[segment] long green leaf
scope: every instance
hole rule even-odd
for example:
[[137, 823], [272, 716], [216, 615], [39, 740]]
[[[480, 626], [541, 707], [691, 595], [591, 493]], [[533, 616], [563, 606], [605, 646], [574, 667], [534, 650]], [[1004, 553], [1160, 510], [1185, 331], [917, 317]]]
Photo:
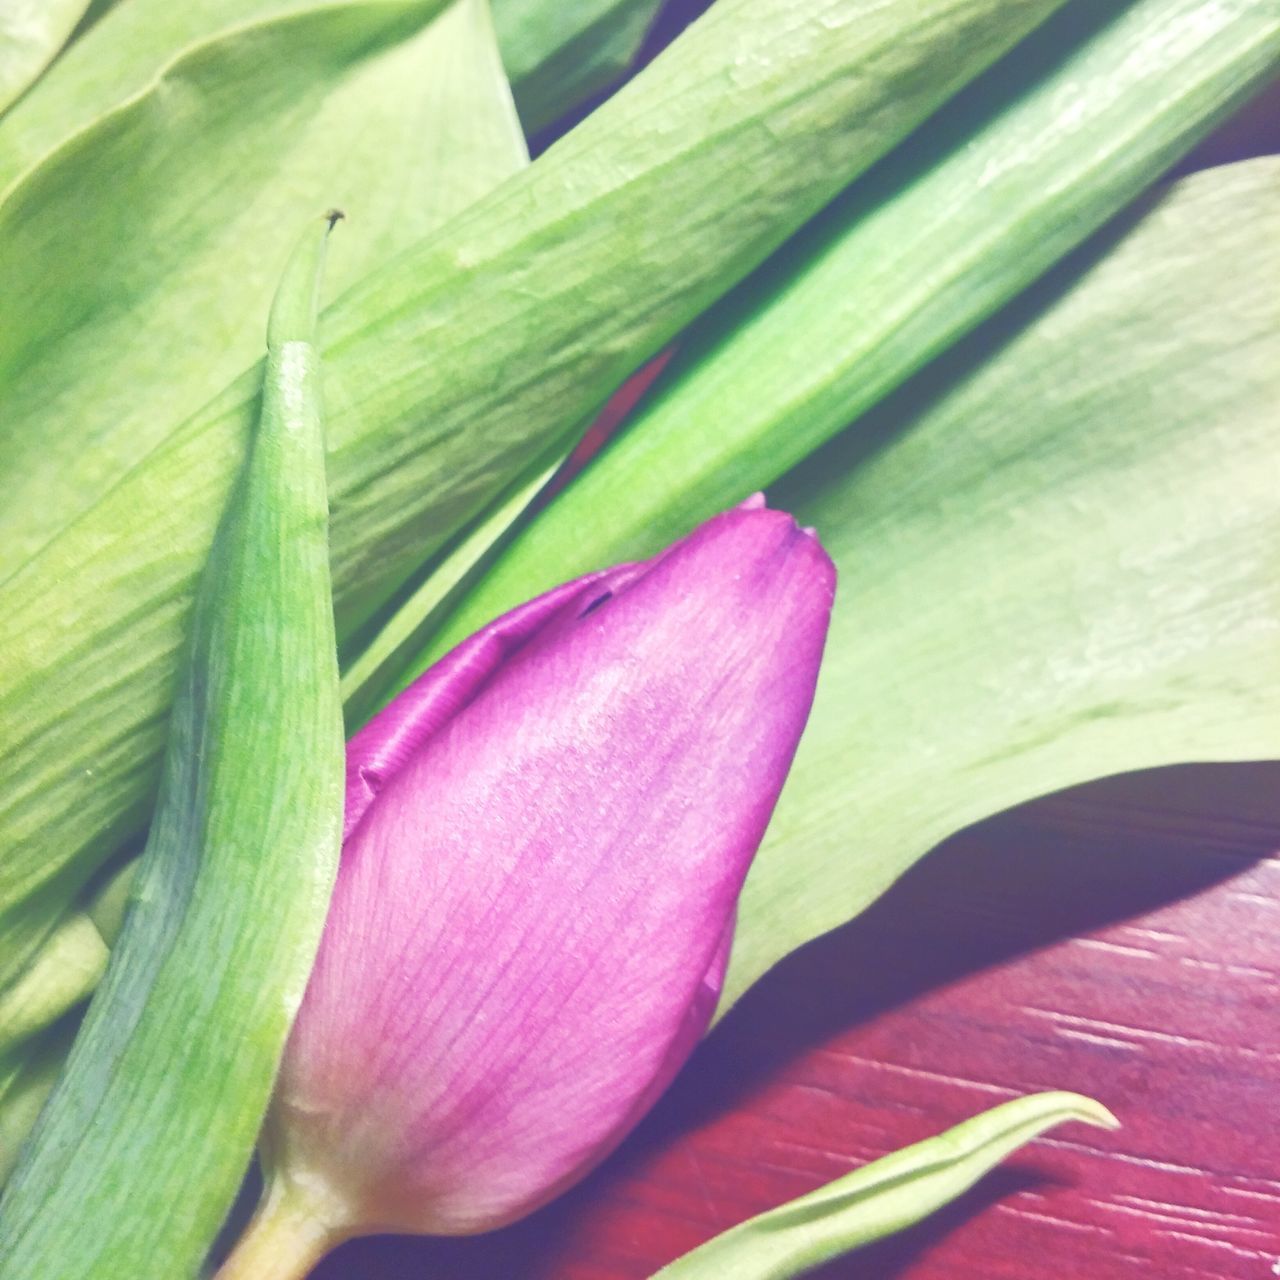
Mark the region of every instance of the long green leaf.
[[1017, 1099], [989, 1110], [937, 1136], [881, 1158], [813, 1192], [729, 1230], [656, 1273], [655, 1280], [785, 1280], [851, 1250], [909, 1227], [965, 1192], [1001, 1160], [1054, 1125], [1074, 1120], [1105, 1128], [1118, 1127], [1113, 1116], [1093, 1100], [1072, 1093], [1050, 1092]]
[[271, 313], [261, 422], [200, 582], [188, 656], [177, 697], [159, 804], [140, 870], [136, 901], [75, 1048], [0, 1206], [0, 1276], [7, 1280], [163, 1277], [172, 1280], [195, 1274], [246, 1169], [290, 1024], [301, 999], [325, 915], [340, 843], [343, 772], [341, 716], [329, 575], [324, 448], [314, 327], [324, 235], [312, 231], [292, 258]]
[[38, 76], [45, 66], [57, 55], [88, 6], [89, 0], [8, 0], [0, 9], [0, 112], [4, 111]]
[[[352, 0], [233, 30], [190, 50], [134, 98], [30, 170], [0, 205], [0, 291], [7, 315], [0, 331], [0, 578], [10, 574], [254, 358], [260, 345], [253, 318], [266, 310], [273, 286], [263, 265], [289, 249], [283, 228], [297, 225], [308, 209], [330, 200], [346, 208], [362, 241], [335, 275], [341, 289], [425, 234], [520, 167], [524, 145], [510, 102], [494, 95], [501, 81], [482, 0], [468, 0], [432, 24], [445, 0]], [[471, 166], [440, 165], [440, 138], [474, 155]], [[217, 335], [213, 346], [199, 342], [201, 332]]]
[[[1054, 7], [1054, 0], [919, 0], [886, 7], [877, 0], [722, 0], [675, 45], [571, 135], [427, 243], [366, 280], [325, 315], [326, 386], [330, 408], [335, 594], [341, 633], [349, 634], [471, 517], [538, 461], [627, 374], [954, 90]], [[54, 924], [95, 864], [143, 819], [154, 781], [175, 652], [194, 576], [242, 451], [259, 374], [236, 382], [0, 588], [0, 816], [0, 976], [9, 979]]]
[[566, 493], [551, 516], [535, 522], [404, 676], [403, 683], [458, 640], [516, 601], [599, 563], [645, 557], [705, 518], [771, 483], [1035, 279], [1133, 198], [1280, 64], [1280, 7], [1248, 0], [1206, 9], [1200, 0], [1139, 0], [1118, 12], [1113, 0], [1076, 0], [863, 183], [857, 185], [759, 273], [697, 324], [632, 425], [604, 459]]

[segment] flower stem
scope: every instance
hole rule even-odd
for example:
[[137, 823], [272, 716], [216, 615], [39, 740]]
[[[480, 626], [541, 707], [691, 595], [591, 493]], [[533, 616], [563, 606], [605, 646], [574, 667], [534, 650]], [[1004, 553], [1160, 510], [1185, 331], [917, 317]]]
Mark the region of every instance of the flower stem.
[[251, 1222], [229, 1257], [216, 1274], [213, 1280], [302, 1280], [329, 1251], [349, 1236], [348, 1232], [326, 1220], [295, 1185], [279, 1181], [268, 1188]]

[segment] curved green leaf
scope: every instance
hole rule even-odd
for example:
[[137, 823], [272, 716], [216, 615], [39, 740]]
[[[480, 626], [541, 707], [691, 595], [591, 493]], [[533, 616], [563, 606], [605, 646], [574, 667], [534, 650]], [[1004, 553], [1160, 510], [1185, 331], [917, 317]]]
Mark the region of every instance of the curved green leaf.
[[935, 1137], [879, 1159], [810, 1194], [754, 1218], [717, 1237], [655, 1274], [654, 1280], [787, 1280], [834, 1257], [909, 1227], [965, 1192], [998, 1162], [1052, 1126], [1073, 1120], [1105, 1128], [1119, 1127], [1113, 1116], [1098, 1103], [1074, 1093], [1050, 1092], [1017, 1099], [983, 1113]]
[[112, 0], [90, 30], [68, 47], [54, 65], [0, 121], [0, 189], [8, 188], [14, 179], [46, 157], [48, 153], [146, 89], [164, 69], [194, 47], [245, 26], [324, 7], [349, 4], [349, 0], [187, 0], [179, 6], [168, 0]]
[[[972, 75], [1054, 7], [1056, 0], [917, 0], [887, 7], [878, 0], [722, 0], [669, 50], [562, 142], [430, 240], [354, 288], [324, 318], [331, 454], [335, 596], [341, 634], [349, 635], [466, 522], [547, 454], [630, 371]], [[254, 406], [258, 376], [251, 373], [188, 422], [0, 589], [0, 849], [0, 976], [11, 977], [52, 926], [95, 865], [143, 819], [154, 782], [174, 655], [195, 574], [239, 459]]]
[[246, 1170], [290, 1024], [301, 1000], [325, 916], [340, 844], [344, 753], [329, 574], [325, 464], [314, 331], [324, 234], [311, 230], [292, 259], [271, 312], [261, 421], [199, 585], [188, 654], [177, 696], [159, 803], [139, 872], [135, 901], [76, 1045], [0, 1205], [0, 1278], [115, 1279], [194, 1276]]

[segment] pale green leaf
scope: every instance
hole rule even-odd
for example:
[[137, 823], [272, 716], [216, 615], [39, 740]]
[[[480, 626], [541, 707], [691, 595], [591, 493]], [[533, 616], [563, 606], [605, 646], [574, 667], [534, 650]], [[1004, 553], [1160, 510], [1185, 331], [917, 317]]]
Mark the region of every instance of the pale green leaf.
[[345, 7], [351, 0], [235, 0], [185, 0], [181, 5], [169, 0], [114, 0], [90, 30], [71, 45], [33, 88], [0, 121], [0, 188], [7, 188], [18, 175], [45, 157], [49, 151], [147, 89], [164, 68], [192, 48], [244, 26], [324, 7]]
[[8, 1280], [131, 1280], [144, 1274], [178, 1280], [195, 1274], [246, 1170], [292, 1019], [302, 996], [324, 920], [341, 839], [344, 751], [330, 587], [319, 359], [313, 340], [324, 232], [310, 231], [292, 259], [271, 312], [260, 424], [202, 575], [172, 722], [161, 791], [131, 910], [80, 1035], [0, 1205], [0, 1276]]
[[[886, 7], [877, 0], [719, 0], [674, 46], [563, 141], [420, 247], [365, 280], [324, 316], [336, 606], [341, 630], [348, 636], [471, 518], [553, 450], [611, 388], [957, 88], [1054, 7], [1056, 0], [922, 0]], [[195, 574], [244, 446], [259, 375], [251, 372], [188, 422], [0, 588], [0, 812], [0, 913], [4, 976], [16, 973], [110, 847], [142, 822], [153, 786], [175, 653]]]
[[1017, 293], [1132, 199], [1276, 68], [1280, 55], [1280, 7], [1245, 0], [1206, 9], [1200, 0], [1142, 0], [1119, 11], [1109, 0], [1070, 4], [863, 182], [856, 185], [773, 261], [696, 325], [634, 421], [605, 457], [528, 530], [407, 673], [403, 681], [478, 626], [530, 594], [598, 565], [650, 555], [692, 525], [768, 485]]
[[[270, 302], [273, 273], [288, 250], [286, 232], [317, 206], [345, 208], [360, 241], [334, 275], [338, 290], [431, 230], [522, 164], [523, 142], [494, 57], [483, 0], [467, 0], [432, 24], [444, 0], [353, 0], [228, 32], [189, 51], [133, 99], [30, 170], [0, 204], [0, 295], [5, 298], [6, 323], [0, 331], [0, 579], [10, 574], [245, 366], [260, 348], [256, 319]], [[446, 163], [459, 150], [469, 155], [468, 165]]]
[[0, 112], [10, 105], [37, 77], [63, 46], [88, 6], [89, 0], [6, 0], [0, 7]]
[[1110, 773], [1185, 762], [1280, 757], [1280, 491], [1275, 482], [1275, 425], [1280, 383], [1280, 161], [1269, 159], [1206, 172], [1175, 186], [1091, 271], [1076, 263], [1009, 314], [1002, 325], [930, 372], [774, 491], [773, 498], [819, 528], [840, 569], [841, 587], [815, 712], [744, 898], [729, 999], [794, 946], [856, 915], [929, 847], [963, 826], [1035, 796]]
[[1092, 1100], [1072, 1093], [1050, 1092], [1020, 1098], [991, 1109], [939, 1135], [872, 1162], [814, 1192], [754, 1218], [718, 1236], [655, 1274], [654, 1280], [786, 1280], [828, 1260], [910, 1226], [962, 1194], [1001, 1160], [1057, 1123], [1077, 1121], [1105, 1128], [1118, 1127], [1110, 1112]]

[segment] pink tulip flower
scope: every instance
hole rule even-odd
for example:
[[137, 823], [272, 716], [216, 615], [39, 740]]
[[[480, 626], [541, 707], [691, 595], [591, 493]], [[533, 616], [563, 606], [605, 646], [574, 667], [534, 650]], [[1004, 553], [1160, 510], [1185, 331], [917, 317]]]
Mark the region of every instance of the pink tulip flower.
[[497, 1229], [548, 1201], [605, 1157], [658, 1098], [705, 1032], [718, 1000], [740, 888], [770, 817], [809, 711], [833, 598], [834, 568], [812, 533], [757, 501], [718, 516], [655, 559], [579, 578], [514, 610], [461, 644], [390, 705], [349, 743], [345, 850], [321, 948], [283, 1063], [264, 1142], [267, 1191], [257, 1218], [223, 1276], [296, 1276], [343, 1238], [382, 1231], [454, 1235]]

